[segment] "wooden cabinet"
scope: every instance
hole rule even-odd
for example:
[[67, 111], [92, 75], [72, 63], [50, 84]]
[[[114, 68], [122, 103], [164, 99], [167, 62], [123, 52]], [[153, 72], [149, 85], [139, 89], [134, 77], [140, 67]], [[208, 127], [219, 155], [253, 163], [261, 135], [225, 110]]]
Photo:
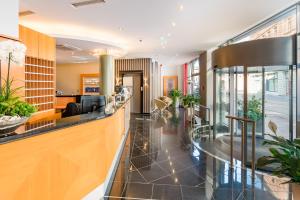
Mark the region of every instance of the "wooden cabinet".
[[28, 28], [20, 25], [19, 28], [19, 37], [22, 42], [26, 45], [27, 49], [26, 56], [36, 58], [42, 59], [44, 60], [55, 61], [56, 57], [56, 43], [55, 38], [53, 38], [47, 35], [38, 32]]

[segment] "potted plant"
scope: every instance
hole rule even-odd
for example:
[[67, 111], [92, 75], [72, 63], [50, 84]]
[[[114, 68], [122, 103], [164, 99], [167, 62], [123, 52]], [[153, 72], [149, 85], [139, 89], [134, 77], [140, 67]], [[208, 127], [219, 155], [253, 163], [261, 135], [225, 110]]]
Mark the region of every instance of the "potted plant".
[[171, 97], [172, 101], [172, 105], [174, 108], [178, 108], [179, 106], [179, 99], [180, 99], [182, 95], [181, 91], [177, 90], [178, 89], [174, 89], [169, 92], [169, 96]]
[[[24, 61], [25, 57], [25, 53], [26, 47], [18, 42], [8, 40], [0, 43], [0, 134], [8, 134], [15, 131], [18, 127], [25, 123], [28, 119], [37, 109], [33, 106], [23, 101], [18, 95], [18, 91], [22, 89], [22, 87], [13, 87], [14, 80], [11, 76], [11, 67], [12, 63], [14, 63], [21, 66]], [[2, 77], [2, 64], [7, 62], [6, 78]]]
[[267, 134], [273, 140], [264, 140], [263, 145], [268, 145], [271, 156], [264, 156], [259, 158], [257, 162], [257, 166], [259, 168], [273, 164], [275, 164], [276, 168], [273, 173], [275, 175], [279, 177], [287, 177], [291, 180], [287, 182], [293, 183], [293, 191], [294, 199], [300, 199], [300, 143], [300, 139], [295, 139], [291, 141], [281, 136], [278, 136], [277, 132], [277, 128], [276, 124], [270, 121], [268, 125], [273, 134]]
[[[255, 121], [256, 123], [256, 130], [257, 132], [261, 132], [262, 130], [262, 121], [263, 117], [262, 106], [262, 101], [255, 96], [251, 96], [253, 97], [248, 101], [248, 110], [246, 113], [247, 118], [248, 118]], [[238, 116], [244, 116], [243, 107], [243, 105], [241, 101], [238, 101]], [[248, 126], [248, 131], [252, 130], [250, 129], [252, 128]], [[240, 122], [238, 126], [240, 129], [241, 127]]]
[[182, 102], [185, 109], [186, 107], [188, 118], [188, 119], [192, 119], [191, 118], [193, 114], [194, 105], [196, 105], [200, 103], [200, 98], [192, 95], [186, 95], [182, 98]]

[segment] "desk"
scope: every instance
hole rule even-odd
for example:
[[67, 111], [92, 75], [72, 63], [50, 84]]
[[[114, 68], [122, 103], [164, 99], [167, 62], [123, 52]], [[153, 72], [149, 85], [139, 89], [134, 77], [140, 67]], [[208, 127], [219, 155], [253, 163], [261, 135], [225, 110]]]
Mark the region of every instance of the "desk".
[[104, 188], [105, 184], [110, 177], [109, 173], [116, 163], [114, 163], [120, 152], [119, 150], [124, 141], [128, 131], [130, 115], [130, 103], [128, 100], [124, 105], [120, 106], [112, 115], [107, 116], [102, 113], [94, 113], [55, 120], [54, 126], [44, 129], [26, 132], [21, 132], [13, 136], [0, 139], [0, 158], [1, 162], [0, 167], [0, 199], [11, 200], [11, 199], [34, 200], [74, 200], [83, 198], [97, 188]]

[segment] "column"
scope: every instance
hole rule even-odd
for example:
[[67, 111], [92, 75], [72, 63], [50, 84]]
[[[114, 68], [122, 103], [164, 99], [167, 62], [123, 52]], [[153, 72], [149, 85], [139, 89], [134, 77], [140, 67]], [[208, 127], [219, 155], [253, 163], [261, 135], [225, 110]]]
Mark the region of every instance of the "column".
[[109, 96], [110, 96], [114, 93], [115, 81], [115, 72], [114, 59], [112, 55], [101, 55], [100, 58], [100, 79], [102, 84], [101, 91], [102, 95]]

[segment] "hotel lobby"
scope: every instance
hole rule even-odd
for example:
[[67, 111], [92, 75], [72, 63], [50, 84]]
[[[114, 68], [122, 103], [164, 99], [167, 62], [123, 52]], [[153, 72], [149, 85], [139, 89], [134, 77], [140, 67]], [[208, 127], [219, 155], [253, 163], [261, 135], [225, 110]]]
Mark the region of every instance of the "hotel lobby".
[[300, 73], [299, 68], [300, 64], [300, 3], [296, 0], [216, 0], [204, 1], [163, 0], [4, 0], [0, 5], [0, 105], [0, 200], [131, 200], [246, 200], [250, 199], [281, 200], [300, 200]]

